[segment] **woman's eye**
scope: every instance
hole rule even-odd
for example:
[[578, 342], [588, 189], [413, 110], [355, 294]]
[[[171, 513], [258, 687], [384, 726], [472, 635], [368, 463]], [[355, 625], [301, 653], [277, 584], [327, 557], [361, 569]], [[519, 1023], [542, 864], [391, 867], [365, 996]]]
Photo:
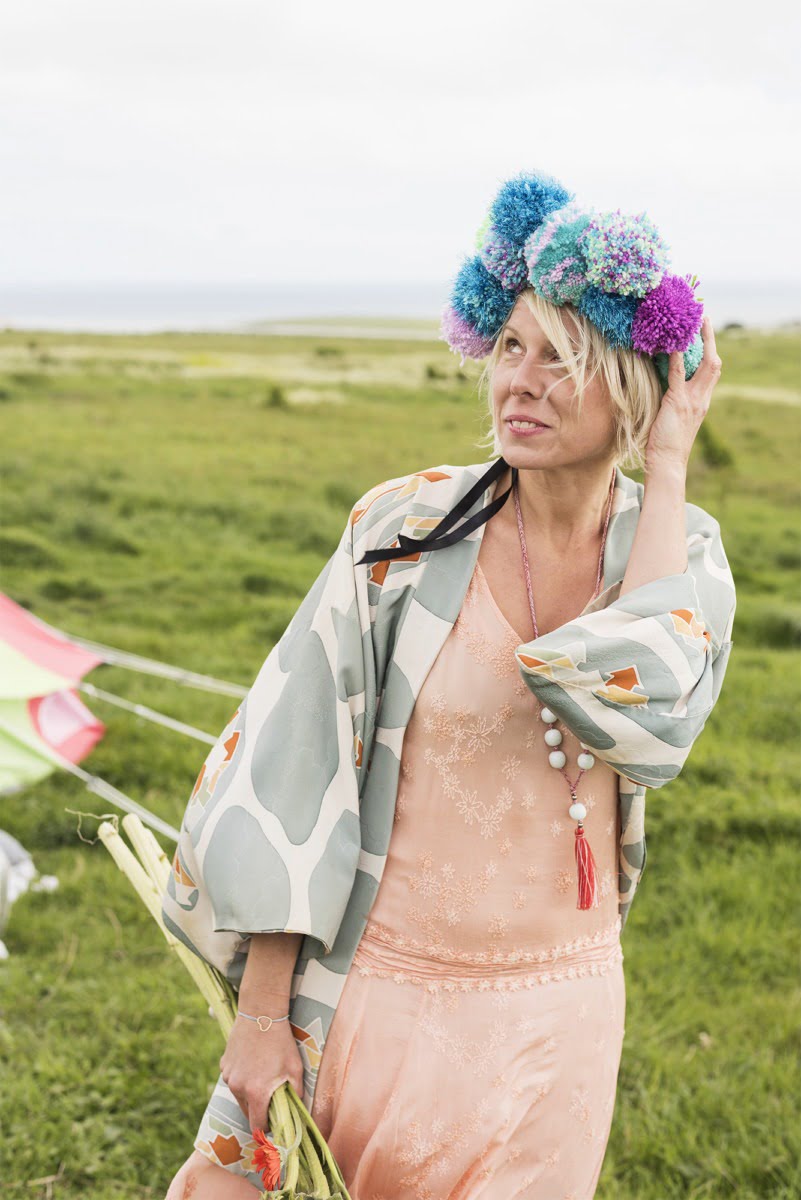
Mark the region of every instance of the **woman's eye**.
[[505, 349], [509, 351], [514, 348], [519, 349], [520, 345], [519, 341], [516, 338], [510, 337], [506, 339], [505, 345]]

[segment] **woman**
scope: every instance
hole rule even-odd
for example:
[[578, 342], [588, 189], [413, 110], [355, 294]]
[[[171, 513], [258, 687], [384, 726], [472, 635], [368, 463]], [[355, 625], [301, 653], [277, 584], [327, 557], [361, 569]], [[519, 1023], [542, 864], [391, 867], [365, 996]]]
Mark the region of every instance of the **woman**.
[[[251, 1160], [273, 1089], [288, 1078], [304, 1097], [344, 1172], [353, 1200], [468, 1200], [493, 1195], [588, 1198], [594, 1195], [609, 1134], [624, 1031], [625, 995], [620, 934], [645, 863], [644, 792], [676, 778], [718, 697], [731, 648], [735, 590], [715, 519], [684, 498], [688, 457], [721, 370], [711, 326], [687, 282], [667, 274], [665, 245], [645, 217], [584, 213], [556, 181], [536, 173], [504, 184], [493, 205], [476, 254], [460, 271], [443, 325], [450, 346], [487, 363], [494, 461], [491, 468], [440, 466], [380, 483], [355, 504], [339, 546], [205, 763], [190, 799], [164, 905], [165, 921], [198, 953], [221, 968], [239, 989], [239, 1012], [192, 1154], [173, 1180], [168, 1200], [255, 1196], [260, 1182]], [[626, 459], [645, 467], [644, 486], [621, 473]]]

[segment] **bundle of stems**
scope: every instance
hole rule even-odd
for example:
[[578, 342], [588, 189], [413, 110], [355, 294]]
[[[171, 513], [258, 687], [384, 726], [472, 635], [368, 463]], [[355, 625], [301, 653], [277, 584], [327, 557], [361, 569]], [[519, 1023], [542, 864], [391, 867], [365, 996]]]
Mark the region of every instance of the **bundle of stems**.
[[[112, 823], [102, 821], [97, 834], [120, 869], [127, 878], [157, 924], [169, 946], [189, 973], [214, 1015], [226, 1042], [234, 1023], [237, 1007], [236, 992], [223, 974], [195, 954], [169, 931], [163, 922], [161, 897], [165, 890], [170, 872], [170, 862], [154, 835], [135, 814], [127, 814], [121, 823], [137, 855], [131, 851]], [[270, 1137], [275, 1143], [282, 1160], [282, 1179], [277, 1190], [263, 1192], [264, 1200], [293, 1200], [308, 1197], [317, 1200], [350, 1200], [342, 1175], [326, 1142], [298, 1094], [288, 1081], [273, 1092], [268, 1111]]]

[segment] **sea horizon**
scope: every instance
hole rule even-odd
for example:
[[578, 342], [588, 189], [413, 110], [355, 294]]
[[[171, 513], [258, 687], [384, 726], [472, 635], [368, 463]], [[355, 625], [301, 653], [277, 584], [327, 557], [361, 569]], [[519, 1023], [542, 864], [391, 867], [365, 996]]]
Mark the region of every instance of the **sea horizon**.
[[[448, 283], [311, 283], [307, 284], [245, 283], [110, 283], [0, 285], [0, 330], [89, 333], [229, 332], [304, 332], [320, 323], [332, 323], [332, 333], [341, 333], [341, 324], [355, 331], [383, 321], [417, 326], [406, 330], [406, 335], [435, 336], [440, 311], [447, 297]], [[709, 281], [699, 283], [697, 290], [717, 329], [733, 324], [767, 328], [801, 323], [801, 288], [789, 281]], [[393, 332], [389, 325], [381, 333]]]

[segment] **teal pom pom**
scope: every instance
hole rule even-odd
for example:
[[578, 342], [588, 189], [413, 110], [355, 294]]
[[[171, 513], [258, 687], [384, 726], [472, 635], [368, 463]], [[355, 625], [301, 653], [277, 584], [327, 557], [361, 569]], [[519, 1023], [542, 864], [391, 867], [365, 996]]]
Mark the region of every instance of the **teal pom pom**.
[[531, 172], [521, 174], [505, 182], [497, 194], [490, 211], [496, 231], [514, 245], [521, 248], [528, 235], [551, 213], [573, 199], [573, 194], [569, 192], [553, 177], [543, 172]]
[[632, 348], [632, 326], [638, 303], [632, 296], [613, 296], [594, 286], [589, 286], [583, 294], [577, 307], [580, 312], [596, 325], [610, 344], [615, 347]]
[[450, 303], [457, 314], [479, 334], [484, 338], [494, 338], [506, 320], [515, 302], [515, 293], [508, 290], [489, 272], [478, 255], [464, 261], [457, 275], [453, 286]]
[[528, 268], [528, 277], [533, 289], [550, 302], [557, 305], [568, 303], [577, 305], [588, 285], [586, 277], [586, 265], [579, 243], [580, 236], [589, 224], [592, 215], [571, 203], [557, 211], [526, 240], [524, 254]]
[[[689, 347], [683, 354], [685, 370], [685, 377], [688, 381], [697, 370], [703, 357], [704, 349], [704, 344], [702, 336], [699, 332]], [[669, 355], [660, 352], [652, 356], [662, 388], [663, 394], [668, 387]]]

